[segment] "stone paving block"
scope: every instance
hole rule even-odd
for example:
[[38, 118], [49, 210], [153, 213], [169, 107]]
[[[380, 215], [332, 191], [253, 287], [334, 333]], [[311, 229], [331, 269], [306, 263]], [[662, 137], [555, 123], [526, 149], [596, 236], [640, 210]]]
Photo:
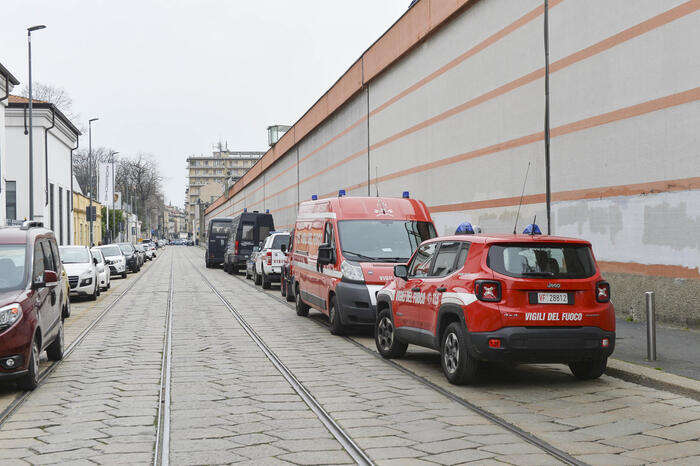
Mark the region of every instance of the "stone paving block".
[[688, 457], [700, 454], [700, 441], [689, 441], [685, 442], [668, 444], [628, 451], [621, 454], [625, 456], [650, 462], [659, 461], [663, 461], [681, 458]]
[[217, 450], [215, 451], [206, 451], [188, 452], [178, 451], [171, 454], [170, 459], [171, 463], [175, 465], [186, 465], [221, 464], [236, 463], [247, 459], [233, 451], [221, 450]]
[[694, 421], [669, 427], [651, 430], [644, 432], [644, 434], [663, 438], [679, 442], [690, 440], [694, 440], [700, 438], [700, 420]]
[[424, 455], [423, 451], [416, 450], [410, 447], [389, 447], [367, 448], [365, 446], [365, 453], [370, 456], [374, 460], [408, 458], [416, 458]]
[[272, 457], [288, 453], [288, 450], [282, 449], [270, 444], [259, 444], [255, 445], [252, 445], [236, 448], [231, 451], [239, 455], [253, 460], [255, 459]]
[[355, 463], [349, 455], [345, 451], [339, 450], [335, 450], [331, 451], [312, 451], [290, 453], [279, 456], [280, 459], [297, 464], [306, 465], [319, 465], [342, 464], [353, 464]]
[[658, 425], [635, 421], [635, 420], [624, 419], [618, 421], [582, 429], [575, 432], [578, 434], [588, 436], [593, 440], [605, 439], [610, 437], [636, 434], [651, 430], [659, 426]]
[[616, 437], [601, 440], [600, 443], [606, 445], [617, 446], [627, 450], [633, 450], [671, 443], [671, 441], [662, 438], [650, 436], [642, 434], [635, 434], [626, 436]]
[[587, 464], [596, 465], [638, 465], [645, 464], [645, 462], [634, 458], [612, 454], [587, 454], [576, 457]]
[[432, 462], [445, 465], [451, 465], [481, 460], [494, 457], [495, 453], [473, 449], [465, 449], [463, 450], [459, 450], [441, 453], [434, 455], [427, 455], [421, 458], [423, 459]]
[[494, 458], [495, 460], [511, 464], [525, 466], [535, 466], [558, 465], [563, 464], [555, 458], [549, 455], [541, 453], [537, 453], [535, 454], [530, 454], [498, 456]]

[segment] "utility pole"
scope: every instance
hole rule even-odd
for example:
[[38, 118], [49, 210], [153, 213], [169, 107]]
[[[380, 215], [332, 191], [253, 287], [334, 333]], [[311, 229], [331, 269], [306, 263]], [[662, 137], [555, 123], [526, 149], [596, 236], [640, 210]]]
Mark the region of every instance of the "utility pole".
[[[112, 195], [111, 199], [112, 209], [112, 226], [111, 233], [113, 237], [116, 231], [115, 228], [115, 216], [116, 218], [115, 209], [114, 199], [115, 177], [115, 173], [114, 166], [115, 156], [120, 153], [115, 151], [112, 155], [111, 165], [112, 163]], [[112, 238], [110, 238], [111, 242], [114, 242]]]
[[95, 188], [93, 187], [92, 168], [92, 141], [91, 132], [92, 122], [99, 120], [99, 118], [93, 118], [89, 120], [89, 158], [88, 165], [89, 187], [89, 191], [88, 195], [89, 199], [89, 214], [90, 236], [89, 234], [90, 242], [90, 247], [94, 246], [94, 234], [92, 210], [92, 198], [94, 194]]
[[548, 0], [544, 0], [544, 39], [545, 61], [545, 126], [544, 133], [545, 155], [545, 171], [546, 193], [546, 206], [547, 228], [547, 235], [551, 235], [551, 184], [550, 161], [550, 108], [549, 89], [550, 85], [549, 78], [549, 28], [548, 24], [549, 20], [548, 11], [549, 4]]
[[34, 157], [33, 150], [33, 101], [32, 78], [32, 65], [31, 42], [31, 33], [34, 31], [46, 28], [46, 25], [37, 25], [27, 29], [28, 35], [28, 64], [29, 86], [29, 139], [29, 220], [33, 219], [34, 215], [34, 184], [33, 161]]

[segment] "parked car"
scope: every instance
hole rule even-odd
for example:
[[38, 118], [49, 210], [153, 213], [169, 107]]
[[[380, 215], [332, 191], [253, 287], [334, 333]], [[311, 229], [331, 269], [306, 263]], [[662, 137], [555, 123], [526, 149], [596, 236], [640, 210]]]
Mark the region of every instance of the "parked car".
[[63, 359], [64, 345], [63, 317], [68, 300], [62, 280], [60, 257], [54, 234], [39, 222], [26, 222], [20, 227], [0, 228], [0, 381], [16, 380], [21, 389], [32, 390], [37, 386], [39, 378], [39, 356], [45, 349], [49, 360]]
[[[223, 259], [224, 269], [232, 273], [236, 273], [246, 266], [246, 259], [251, 253], [253, 247], [260, 244], [274, 229], [274, 223], [272, 214], [255, 212], [244, 212], [232, 220], [228, 232], [223, 253]], [[211, 237], [209, 237], [209, 245], [211, 245]]]
[[300, 205], [295, 227], [293, 272], [296, 309], [298, 316], [307, 316], [310, 306], [329, 316], [331, 333], [342, 334], [348, 325], [374, 325], [376, 314], [376, 294], [385, 284], [393, 279], [393, 264], [406, 263], [417, 248], [423, 241], [437, 236], [429, 211], [422, 201], [410, 199], [405, 192], [403, 198], [373, 197], [342, 197], [342, 191], [340, 197], [304, 202]]
[[107, 244], [109, 245], [97, 246], [97, 247], [102, 253], [105, 259], [105, 263], [109, 266], [110, 272], [110, 281], [112, 276], [120, 275], [122, 278], [126, 278], [127, 274], [127, 262], [126, 257], [120, 248], [117, 244]]
[[70, 297], [87, 297], [91, 300], [95, 301], [100, 294], [100, 288], [98, 281], [97, 261], [86, 246], [59, 246], [60, 257], [68, 275], [70, 286]]
[[157, 252], [156, 254], [157, 247], [155, 242], [151, 242], [147, 244], [147, 248], [150, 249], [152, 255], [152, 259], [157, 257]]
[[97, 261], [96, 267], [97, 269], [98, 284], [102, 291], [109, 289], [111, 286], [111, 271], [109, 266], [106, 262], [105, 258], [100, 249], [94, 246], [91, 250], [92, 255]]
[[293, 267], [293, 254], [291, 253], [293, 246], [294, 230], [291, 231], [290, 238], [290, 242], [287, 248], [281, 251], [285, 254], [285, 258], [281, 270], [280, 294], [285, 297], [288, 302], [295, 301], [294, 290]]
[[245, 275], [246, 279], [255, 279], [254, 275], [255, 271], [255, 267], [256, 259], [257, 255], [260, 250], [260, 246], [254, 246], [251, 253], [246, 261], [246, 270]]
[[[61, 277], [61, 283], [64, 289], [65, 303], [62, 314], [63, 314], [64, 319], [70, 317], [71, 313], [71, 305], [69, 297], [70, 295], [70, 286], [67, 273], [62, 263], [60, 263], [60, 267], [61, 271], [60, 273]], [[59, 255], [59, 263], [60, 261], [60, 253]]]
[[477, 381], [480, 366], [485, 362], [544, 363], [563, 363], [568, 365], [575, 376], [581, 379], [592, 379], [604, 374], [607, 361], [615, 346], [615, 313], [610, 298], [610, 286], [603, 278], [594, 259], [590, 243], [579, 239], [525, 234], [519, 235], [495, 235], [451, 236], [432, 239], [422, 244], [409, 263], [395, 266], [394, 279], [378, 293], [378, 316], [375, 328], [375, 341], [378, 350], [384, 358], [402, 357], [409, 343], [440, 351], [442, 368], [447, 379], [455, 385]]
[[146, 254], [145, 249], [142, 245], [138, 244], [133, 244], [134, 248], [139, 259], [140, 265], [142, 267], [148, 258]]
[[273, 232], [263, 241], [261, 249], [256, 258], [256, 276], [260, 279], [255, 283], [261, 285], [265, 289], [270, 289], [272, 282], [280, 282], [282, 266], [286, 257], [284, 253], [289, 244], [289, 240], [290, 236], [288, 232]]
[[142, 243], [138, 246], [144, 251], [145, 260], [151, 261], [154, 258], [153, 251], [148, 243]]
[[141, 262], [136, 250], [132, 244], [128, 242], [120, 243], [117, 244], [120, 249], [126, 260], [126, 265], [128, 269], [132, 272], [139, 272], [141, 267]]

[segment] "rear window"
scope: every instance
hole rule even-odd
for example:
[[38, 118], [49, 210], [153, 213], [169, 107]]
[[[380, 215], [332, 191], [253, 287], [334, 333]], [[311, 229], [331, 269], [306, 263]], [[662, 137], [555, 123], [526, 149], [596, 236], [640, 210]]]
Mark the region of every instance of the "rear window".
[[242, 227], [241, 240], [244, 241], [255, 241], [254, 234], [254, 224], [250, 222], [243, 222]]
[[228, 234], [229, 231], [231, 226], [231, 222], [213, 222], [211, 225], [211, 234], [213, 235]]
[[277, 235], [273, 237], [273, 240], [271, 248], [272, 249], [281, 249], [281, 246], [284, 245], [287, 247], [289, 246], [290, 236], [288, 235]]
[[532, 244], [506, 244], [504, 245], [494, 245], [490, 247], [487, 259], [488, 266], [496, 272], [513, 277], [573, 278], [587, 278], [595, 275], [595, 267], [589, 246], [574, 244], [548, 244], [544, 245]]

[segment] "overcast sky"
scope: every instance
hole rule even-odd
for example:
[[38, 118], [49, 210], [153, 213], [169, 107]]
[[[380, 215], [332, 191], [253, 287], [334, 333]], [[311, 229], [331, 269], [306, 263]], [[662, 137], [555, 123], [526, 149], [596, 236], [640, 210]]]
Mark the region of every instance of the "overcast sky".
[[[156, 156], [163, 174], [166, 199], [180, 206], [184, 201], [186, 156], [211, 152], [212, 143], [227, 140], [229, 149], [267, 150], [266, 127], [271, 124], [293, 124], [363, 52], [408, 8], [408, 0], [0, 0], [0, 62], [24, 84], [27, 80], [26, 27], [45, 23], [47, 29], [33, 33], [33, 80], [64, 87], [74, 99], [74, 110], [85, 120], [96, 116], [101, 120], [93, 124], [93, 146], [106, 146], [129, 156], [141, 151]], [[81, 139], [81, 146], [87, 147], [87, 135]]]

